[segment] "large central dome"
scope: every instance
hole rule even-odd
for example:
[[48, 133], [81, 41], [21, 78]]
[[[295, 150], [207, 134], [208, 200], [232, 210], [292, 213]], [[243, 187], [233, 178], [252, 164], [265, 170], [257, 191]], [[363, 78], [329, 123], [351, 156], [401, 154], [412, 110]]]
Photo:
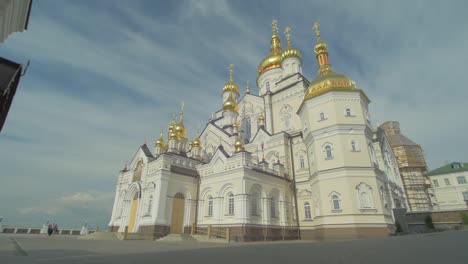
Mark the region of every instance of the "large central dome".
[[270, 69], [277, 68], [281, 67], [281, 63], [282, 59], [281, 56], [282, 52], [279, 35], [278, 34], [277, 21], [273, 19], [272, 26], [272, 33], [271, 42], [270, 53], [268, 57], [267, 57], [259, 64], [257, 73], [259, 77], [263, 72], [264, 72]]

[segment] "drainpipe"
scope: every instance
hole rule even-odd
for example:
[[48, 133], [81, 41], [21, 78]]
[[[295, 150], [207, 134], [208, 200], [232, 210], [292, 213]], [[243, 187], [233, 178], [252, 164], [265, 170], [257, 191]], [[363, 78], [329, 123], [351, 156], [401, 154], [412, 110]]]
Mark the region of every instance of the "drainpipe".
[[200, 175], [198, 175], [197, 182], [197, 187], [196, 204], [195, 220], [194, 227], [196, 228], [198, 220], [198, 213], [199, 209], [198, 211], [199, 205], [199, 194], [201, 179], [200, 180]]
[[[294, 156], [292, 146], [292, 140], [294, 137], [290, 135], [289, 141], [290, 145], [290, 151], [292, 167], [293, 185], [294, 201], [296, 206], [295, 207], [296, 220], [298, 236], [298, 239], [301, 240], [301, 235], [299, 221], [299, 217], [298, 208], [299, 206], [297, 200], [296, 184], [295, 173], [294, 160]], [[302, 134], [298, 134], [296, 137], [301, 135]]]

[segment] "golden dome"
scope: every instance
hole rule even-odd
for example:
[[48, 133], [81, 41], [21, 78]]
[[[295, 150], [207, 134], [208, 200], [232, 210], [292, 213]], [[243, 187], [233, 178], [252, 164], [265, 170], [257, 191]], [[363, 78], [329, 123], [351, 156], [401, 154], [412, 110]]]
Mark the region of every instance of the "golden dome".
[[238, 86], [234, 83], [233, 78], [233, 64], [230, 64], [229, 67], [229, 81], [224, 85], [223, 89], [223, 93], [227, 91], [230, 92], [235, 92], [239, 94], [240, 90]]
[[286, 27], [285, 32], [285, 33], [287, 40], [287, 47], [285, 51], [281, 54], [281, 59], [282, 61], [286, 59], [287, 58], [294, 57], [299, 58], [302, 62], [302, 56], [299, 50], [292, 48], [291, 43], [290, 31], [291, 31], [290, 27]]
[[234, 144], [235, 150], [235, 152], [240, 152], [244, 151], [244, 145], [241, 138], [239, 137], [238, 136]]
[[200, 147], [201, 145], [199, 130], [197, 128], [197, 134], [195, 139], [192, 144], [193, 147]]
[[329, 52], [327, 50], [327, 44], [320, 39], [318, 39], [317, 43], [314, 48], [314, 51], [317, 55], [320, 54]]
[[233, 111], [237, 112], [239, 107], [237, 102], [236, 101], [233, 97], [232, 93], [231, 91], [226, 101], [223, 105], [223, 111]]
[[272, 35], [271, 40], [270, 55], [266, 58], [259, 64], [257, 73], [259, 77], [263, 72], [264, 72], [271, 69], [281, 67], [281, 62], [282, 60], [281, 56], [282, 52], [279, 35], [278, 34], [277, 21], [273, 19], [272, 26]]
[[[176, 127], [175, 118], [175, 113], [173, 113], [171, 122], [168, 128], [168, 138], [171, 139], [171, 135], [176, 132], [175, 131]], [[177, 139], [177, 136], [175, 133], [175, 139], [176, 137]], [[173, 136], [172, 138], [174, 138]]]
[[163, 148], [165, 147], [165, 143], [163, 137], [163, 129], [161, 129], [160, 135], [159, 139], [155, 142], [155, 147], [159, 147]]
[[174, 131], [169, 134], [169, 139], [177, 139], [177, 133]]
[[258, 119], [260, 122], [264, 122], [265, 121], [265, 117], [264, 117], [263, 113], [261, 113]]

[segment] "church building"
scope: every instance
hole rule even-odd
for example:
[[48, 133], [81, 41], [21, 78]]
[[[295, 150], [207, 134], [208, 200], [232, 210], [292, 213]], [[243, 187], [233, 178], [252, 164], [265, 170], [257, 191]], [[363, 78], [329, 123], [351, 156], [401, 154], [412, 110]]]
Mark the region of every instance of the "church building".
[[303, 59], [300, 51], [294, 48], [291, 41], [290, 28], [285, 28], [286, 48], [282, 47], [275, 19], [272, 24], [270, 53], [258, 66], [256, 83], [259, 93], [252, 94], [248, 84], [243, 94], [234, 80], [233, 65], [229, 70], [229, 79], [220, 92], [221, 108], [214, 112], [202, 130], [198, 132], [194, 140], [187, 139], [187, 130], [184, 125], [183, 105], [178, 117], [173, 116], [166, 135], [162, 130], [152, 150], [145, 144], [139, 147], [127, 166], [119, 173], [109, 230], [115, 232], [136, 232], [152, 239], [163, 237], [169, 234], [190, 234], [192, 226], [205, 231], [209, 226], [218, 230], [229, 228], [232, 240], [243, 241], [293, 239], [325, 239], [337, 237], [362, 237], [385, 236], [394, 231], [393, 208], [407, 207], [406, 196], [396, 157], [385, 133], [380, 133], [372, 127], [368, 106], [370, 102], [364, 91], [351, 79], [333, 69], [327, 45], [322, 39], [318, 24], [313, 25], [317, 41], [314, 48], [319, 71], [310, 82], [302, 74]]

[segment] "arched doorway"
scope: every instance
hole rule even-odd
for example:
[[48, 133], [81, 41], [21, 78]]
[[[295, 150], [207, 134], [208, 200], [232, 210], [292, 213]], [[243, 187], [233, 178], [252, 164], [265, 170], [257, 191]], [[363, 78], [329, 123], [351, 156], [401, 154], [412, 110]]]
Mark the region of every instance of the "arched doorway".
[[185, 202], [184, 195], [180, 193], [178, 193], [174, 196], [173, 201], [172, 214], [170, 232], [174, 234], [182, 234], [183, 232], [184, 210], [185, 206]]
[[138, 202], [139, 193], [137, 192], [136, 192], [131, 203], [130, 208], [130, 212], [128, 228], [128, 232], [135, 232], [134, 230], [135, 226], [136, 214], [137, 214]]

